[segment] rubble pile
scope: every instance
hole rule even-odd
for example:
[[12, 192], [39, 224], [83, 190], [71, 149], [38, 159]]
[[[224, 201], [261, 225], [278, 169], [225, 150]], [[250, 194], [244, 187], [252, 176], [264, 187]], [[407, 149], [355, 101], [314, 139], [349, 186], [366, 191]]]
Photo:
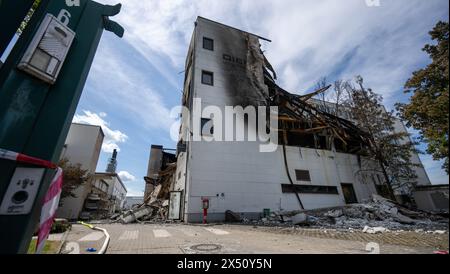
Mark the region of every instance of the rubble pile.
[[[334, 208], [314, 210], [307, 210], [288, 212], [276, 212], [267, 217], [252, 223], [254, 224], [272, 226], [288, 226], [297, 225], [318, 228], [351, 229], [359, 229], [366, 233], [383, 233], [391, 230], [436, 231], [448, 231], [449, 223], [448, 216], [447, 218], [440, 215], [419, 211], [414, 211], [406, 208], [392, 201], [377, 195], [373, 195], [372, 201], [362, 204], [357, 204]], [[249, 220], [244, 220], [243, 223], [249, 223]]]
[[160, 178], [159, 183], [147, 198], [143, 204], [134, 206], [131, 210], [126, 211], [122, 214], [118, 216], [114, 216], [113, 221], [120, 222], [126, 224], [130, 223], [151, 222], [159, 222], [167, 220], [169, 204], [169, 198], [171, 189], [173, 189], [174, 177], [176, 170], [176, 163], [172, 163], [163, 171], [158, 174]]

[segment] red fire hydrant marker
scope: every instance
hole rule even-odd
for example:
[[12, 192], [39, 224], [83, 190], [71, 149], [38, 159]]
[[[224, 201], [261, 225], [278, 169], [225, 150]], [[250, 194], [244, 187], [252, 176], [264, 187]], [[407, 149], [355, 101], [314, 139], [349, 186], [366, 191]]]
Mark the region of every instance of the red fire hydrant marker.
[[209, 199], [207, 198], [202, 197], [203, 216], [203, 224], [206, 224], [207, 222], [207, 211], [209, 207]]
[[207, 208], [204, 208], [203, 213], [203, 224], [206, 224], [207, 222]]

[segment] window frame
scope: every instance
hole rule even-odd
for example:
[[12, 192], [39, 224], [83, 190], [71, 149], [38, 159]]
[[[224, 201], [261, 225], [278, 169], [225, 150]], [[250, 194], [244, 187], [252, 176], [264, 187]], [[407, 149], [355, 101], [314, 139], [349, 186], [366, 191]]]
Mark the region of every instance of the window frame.
[[304, 194], [315, 194], [334, 195], [339, 195], [339, 191], [337, 186], [315, 185], [299, 185], [283, 184], [281, 185], [282, 189], [282, 193], [285, 194], [295, 193]]
[[[214, 73], [210, 71], [202, 70], [201, 79], [201, 83], [205, 85], [214, 86]], [[205, 82], [204, 76], [207, 75], [211, 76], [211, 83]]]
[[[201, 136], [213, 136], [214, 134], [214, 127], [213, 119], [209, 118], [201, 118], [201, 129], [200, 127]], [[213, 124], [209, 131], [205, 133], [204, 127], [210, 122], [212, 122]]]
[[[215, 46], [214, 43], [214, 39], [207, 37], [203, 37], [203, 49], [211, 51], [214, 51]], [[207, 43], [204, 42], [210, 42], [210, 45], [213, 47], [211, 48], [206, 47]]]
[[[309, 170], [304, 170], [296, 169], [295, 171], [296, 181], [311, 182], [311, 175]], [[302, 176], [305, 175], [306, 175], [307, 173], [307, 176]]]

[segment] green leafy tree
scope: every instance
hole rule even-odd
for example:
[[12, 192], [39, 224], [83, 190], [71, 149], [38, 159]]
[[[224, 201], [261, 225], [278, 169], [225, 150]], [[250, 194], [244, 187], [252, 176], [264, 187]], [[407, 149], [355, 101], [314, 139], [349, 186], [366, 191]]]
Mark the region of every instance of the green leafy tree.
[[393, 111], [387, 111], [382, 104], [383, 98], [371, 90], [364, 88], [362, 77], [357, 76], [358, 88], [348, 82], [344, 86], [347, 93], [346, 100], [343, 104], [349, 110], [356, 125], [367, 132], [370, 139], [369, 156], [379, 164], [377, 170], [383, 173], [386, 184], [392, 197], [399, 190], [410, 192], [416, 184], [417, 176], [414, 169], [417, 164], [412, 163], [411, 158], [412, 153], [418, 153], [415, 147], [416, 143], [411, 140], [408, 133], [395, 131], [395, 117]]
[[63, 184], [62, 188], [61, 201], [65, 198], [71, 197], [73, 198], [77, 198], [76, 194], [74, 193], [77, 188], [85, 184], [89, 180], [90, 176], [88, 170], [83, 170], [80, 164], [74, 165], [70, 163], [68, 159], [64, 158], [64, 159], [60, 160], [59, 165], [63, 170], [64, 174], [63, 175]]
[[396, 106], [401, 118], [405, 121], [407, 126], [419, 130], [420, 136], [420, 141], [428, 143], [427, 152], [432, 155], [435, 160], [444, 160], [443, 169], [449, 174], [449, 152], [448, 148], [449, 140], [449, 23], [440, 21], [430, 33], [432, 39], [438, 43], [434, 45], [427, 44], [423, 49], [432, 58], [432, 63], [425, 68], [414, 72], [412, 76], [405, 85], [405, 93], [413, 93], [408, 104], [397, 104]]

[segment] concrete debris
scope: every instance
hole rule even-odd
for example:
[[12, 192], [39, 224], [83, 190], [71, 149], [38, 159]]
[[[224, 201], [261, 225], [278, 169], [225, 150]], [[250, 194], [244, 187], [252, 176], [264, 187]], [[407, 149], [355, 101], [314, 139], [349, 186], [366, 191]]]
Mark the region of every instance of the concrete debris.
[[307, 215], [303, 213], [300, 213], [292, 217], [292, 222], [294, 225], [298, 225], [305, 224], [308, 222], [308, 217]]
[[120, 216], [120, 221], [125, 224], [135, 222], [142, 218], [142, 217], [150, 215], [153, 211], [152, 208], [148, 207], [143, 207], [145, 208], [140, 208], [136, 210], [132, 210], [128, 211]]
[[337, 209], [339, 210], [330, 211], [325, 214], [325, 216], [336, 218], [340, 217], [345, 214], [343, 212], [343, 210], [341, 209]]
[[287, 216], [281, 215], [281, 218], [282, 222], [287, 223], [292, 222], [292, 218], [291, 218]]
[[374, 234], [380, 233], [389, 232], [389, 230], [383, 227], [374, 227], [372, 228], [368, 226], [365, 226], [363, 230], [363, 233]]
[[174, 177], [176, 170], [176, 163], [168, 164], [167, 168], [159, 173], [159, 184], [154, 189], [144, 202], [143, 204], [134, 206], [131, 210], [126, 211], [119, 216], [114, 216], [113, 220], [126, 224], [138, 222], [138, 223], [145, 222], [157, 222], [166, 221], [168, 216], [169, 202], [170, 191], [172, 191], [174, 186]]
[[404, 207], [393, 201], [384, 198], [378, 195], [373, 195], [372, 199], [362, 204], [355, 204], [325, 209], [306, 210], [287, 212], [284, 211], [276, 212], [272, 215], [256, 222], [252, 222], [253, 225], [276, 226], [283, 226], [287, 227], [295, 225], [299, 225], [325, 229], [327, 228], [343, 230], [362, 230], [367, 233], [381, 233], [391, 231], [416, 231], [426, 233], [425, 231], [429, 231], [436, 234], [448, 232], [449, 226], [449, 222], [448, 218], [441, 215], [420, 211], [415, 211]]

